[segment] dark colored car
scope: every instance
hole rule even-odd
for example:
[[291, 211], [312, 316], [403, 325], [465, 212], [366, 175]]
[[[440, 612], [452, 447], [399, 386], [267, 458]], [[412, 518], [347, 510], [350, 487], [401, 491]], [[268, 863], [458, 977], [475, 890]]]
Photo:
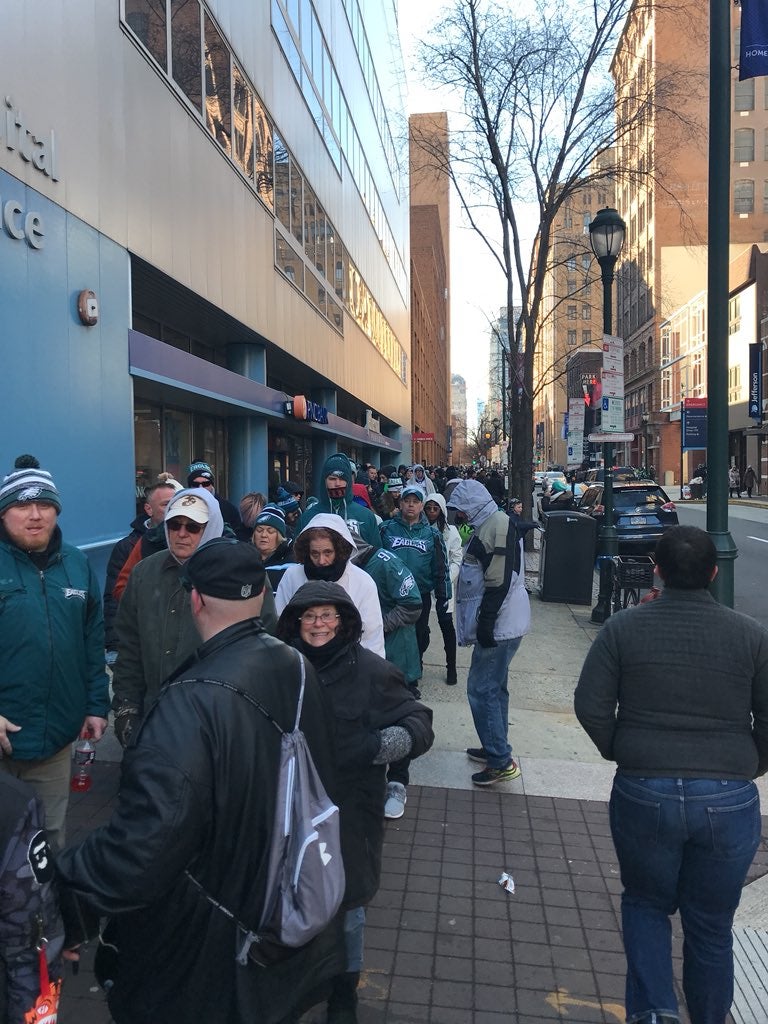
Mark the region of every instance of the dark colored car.
[[[638, 479], [637, 471], [631, 466], [612, 467], [611, 473], [614, 483], [628, 483]], [[587, 483], [595, 483], [604, 481], [604, 469], [588, 469], [583, 480]]]
[[[613, 488], [614, 520], [618, 536], [619, 555], [652, 553], [664, 530], [679, 524], [676, 507], [662, 487], [651, 482], [637, 482], [625, 484], [615, 484]], [[602, 525], [604, 514], [602, 483], [596, 483], [589, 486], [579, 501], [577, 509], [592, 516], [597, 520], [598, 528]]]

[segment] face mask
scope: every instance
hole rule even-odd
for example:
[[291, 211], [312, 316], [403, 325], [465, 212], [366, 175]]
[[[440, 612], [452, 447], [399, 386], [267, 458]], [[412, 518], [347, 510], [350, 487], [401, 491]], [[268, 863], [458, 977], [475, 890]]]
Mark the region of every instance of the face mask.
[[337, 558], [332, 564], [324, 566], [316, 566], [308, 556], [304, 561], [303, 565], [305, 574], [309, 580], [320, 580], [328, 582], [337, 582], [343, 574], [346, 567], [346, 562]]

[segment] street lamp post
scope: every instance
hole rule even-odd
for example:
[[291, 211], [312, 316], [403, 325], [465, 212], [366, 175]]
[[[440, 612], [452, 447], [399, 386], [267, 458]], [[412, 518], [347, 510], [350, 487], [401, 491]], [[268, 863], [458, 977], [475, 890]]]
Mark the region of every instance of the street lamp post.
[[[591, 622], [602, 623], [611, 613], [611, 598], [613, 583], [613, 559], [618, 553], [618, 537], [614, 521], [613, 486], [611, 467], [613, 462], [613, 444], [603, 442], [603, 462], [604, 478], [603, 501], [604, 510], [603, 521], [598, 534], [598, 556], [600, 563], [599, 597], [591, 615]], [[612, 332], [612, 287], [614, 279], [614, 269], [625, 239], [626, 224], [614, 208], [605, 208], [599, 211], [589, 226], [590, 244], [600, 267], [603, 290], [603, 332], [609, 336]]]

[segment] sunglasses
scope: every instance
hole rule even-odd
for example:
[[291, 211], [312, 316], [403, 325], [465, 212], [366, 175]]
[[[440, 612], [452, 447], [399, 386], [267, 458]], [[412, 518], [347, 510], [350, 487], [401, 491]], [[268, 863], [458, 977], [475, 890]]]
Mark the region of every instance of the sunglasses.
[[214, 484], [210, 481], [206, 479], [199, 480], [193, 481], [193, 486], [198, 487], [202, 487], [210, 489], [214, 489]]
[[172, 518], [166, 524], [169, 531], [174, 532], [178, 532], [183, 528], [185, 528], [187, 533], [194, 535], [199, 534], [204, 528], [205, 524], [200, 524], [192, 521], [188, 522], [182, 522], [177, 518]]

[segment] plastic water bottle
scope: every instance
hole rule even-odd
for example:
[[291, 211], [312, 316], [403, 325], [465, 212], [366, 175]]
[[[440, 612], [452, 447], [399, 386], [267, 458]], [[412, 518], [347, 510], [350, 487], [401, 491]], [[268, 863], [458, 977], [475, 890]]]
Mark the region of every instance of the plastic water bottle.
[[74, 792], [87, 792], [92, 785], [91, 770], [92, 763], [95, 759], [95, 748], [88, 739], [80, 739], [75, 745], [73, 751], [73, 771], [70, 783], [70, 789]]

